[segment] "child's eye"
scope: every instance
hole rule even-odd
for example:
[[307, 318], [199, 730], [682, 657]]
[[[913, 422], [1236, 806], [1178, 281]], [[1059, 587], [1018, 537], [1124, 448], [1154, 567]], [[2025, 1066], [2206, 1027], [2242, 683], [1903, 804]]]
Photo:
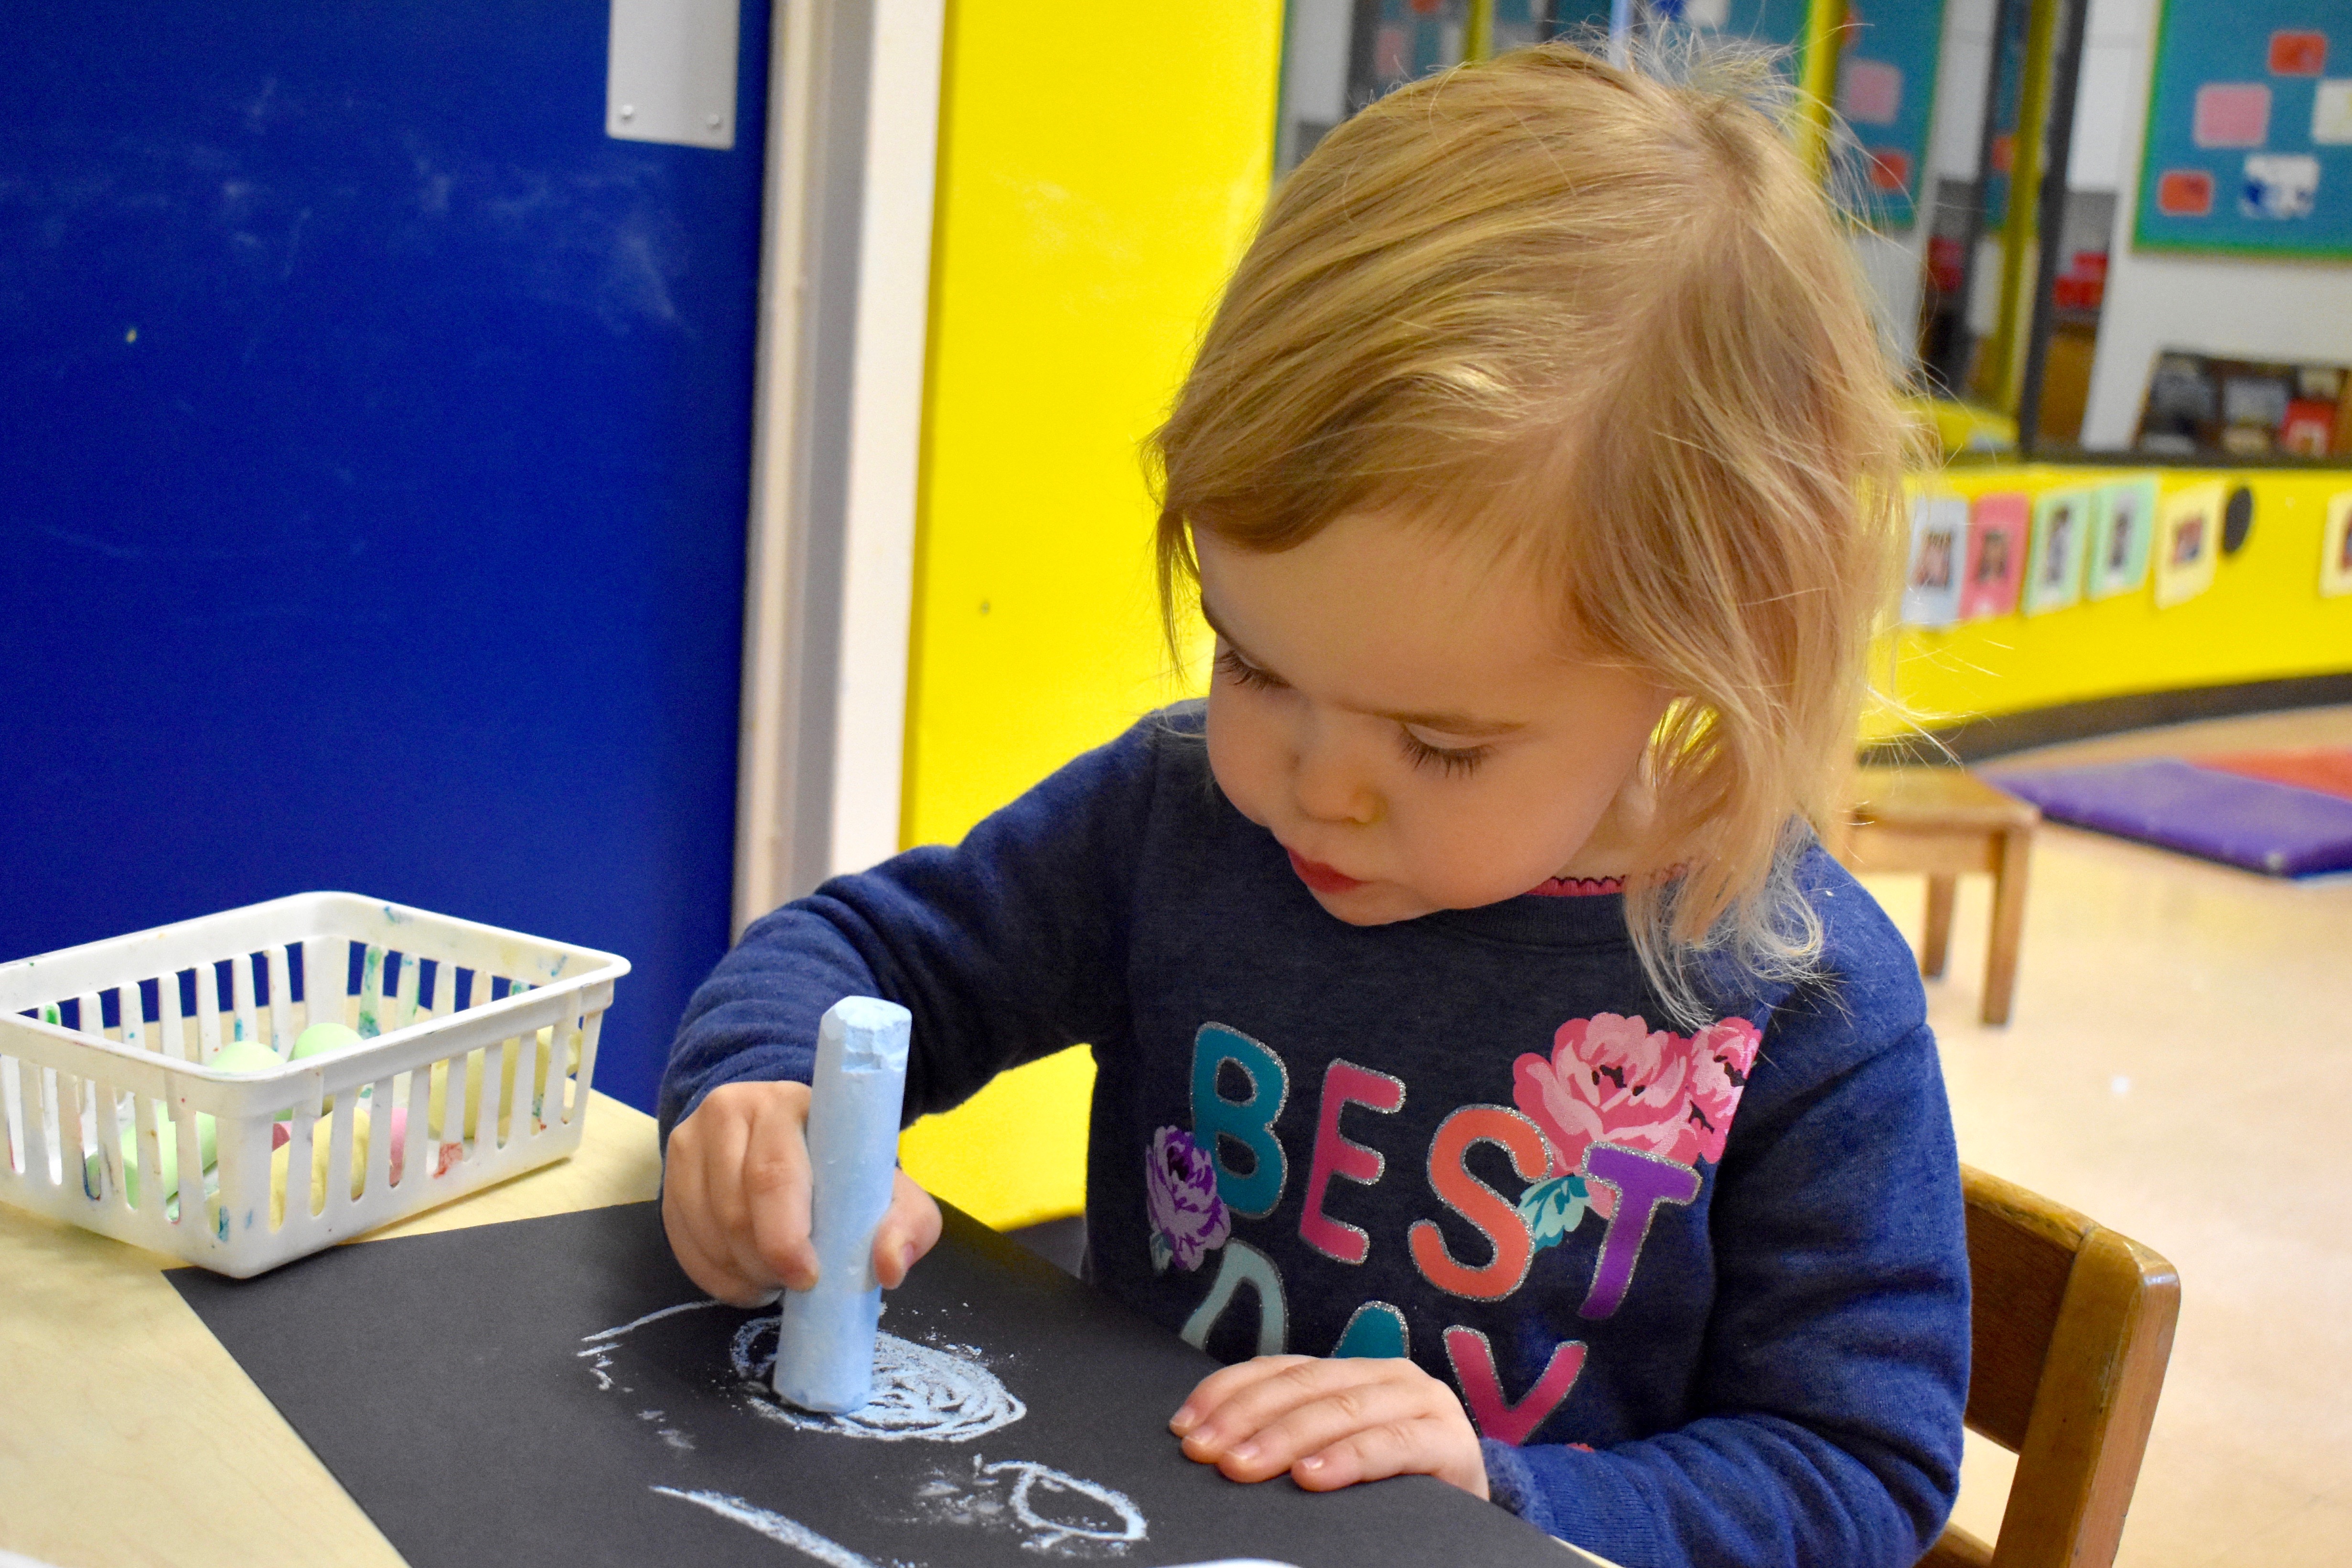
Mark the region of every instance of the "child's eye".
[[1402, 747], [1410, 762], [1416, 767], [1434, 768], [1445, 776], [1463, 776], [1472, 773], [1491, 754], [1492, 747], [1488, 745], [1452, 748], [1436, 746], [1422, 740], [1408, 729], [1401, 729], [1399, 732]]
[[1224, 647], [1216, 654], [1214, 664], [1215, 669], [1244, 688], [1278, 688], [1285, 684], [1276, 676], [1249, 663], [1231, 647]]

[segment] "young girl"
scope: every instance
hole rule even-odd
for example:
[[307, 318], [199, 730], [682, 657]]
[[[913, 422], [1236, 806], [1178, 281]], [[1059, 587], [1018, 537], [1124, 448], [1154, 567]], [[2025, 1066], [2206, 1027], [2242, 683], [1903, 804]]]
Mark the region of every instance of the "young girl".
[[[1888, 586], [1903, 427], [1836, 222], [1774, 124], [1736, 94], [1671, 86], [1549, 46], [1407, 87], [1338, 127], [1281, 187], [1156, 444], [1166, 479], [1158, 544], [1166, 614], [1192, 588], [1218, 641], [1211, 694], [1072, 763], [951, 847], [918, 848], [760, 921], [693, 1000], [663, 1087], [668, 1236], [697, 1281], [743, 1304], [812, 1279], [803, 1121], [816, 1019], [844, 994], [892, 997], [916, 1016], [907, 1114], [946, 1109], [1007, 1068], [1087, 1041], [1097, 1061], [1087, 1194], [1091, 1279], [1223, 1361], [1171, 1419], [1185, 1453], [1242, 1481], [1285, 1474], [1317, 1490], [1403, 1472], [1432, 1473], [1620, 1563], [1911, 1564], [1939, 1531], [1957, 1487], [1968, 1347], [1968, 1289], [1956, 1152], [1914, 961], [1884, 916], [1814, 842], [1852, 744], [1866, 639]], [[874, 1262], [891, 1286], [939, 1235], [938, 1210], [903, 1176]]]

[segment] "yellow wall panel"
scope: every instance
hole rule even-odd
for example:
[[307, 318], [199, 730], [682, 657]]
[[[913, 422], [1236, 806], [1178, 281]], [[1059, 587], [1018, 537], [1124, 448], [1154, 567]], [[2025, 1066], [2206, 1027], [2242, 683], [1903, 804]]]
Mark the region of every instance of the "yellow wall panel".
[[[956, 0], [950, 5], [902, 832], [904, 843], [950, 841], [1069, 757], [1108, 738], [1177, 692], [1159, 643], [1150, 576], [1150, 507], [1139, 445], [1165, 413], [1215, 296], [1263, 208], [1271, 164], [1282, 22], [1278, 0], [1154, 8], [1092, 7], [1065, 17], [995, 0]], [[992, 1224], [1018, 1225], [1080, 1207], [1090, 1062], [1076, 1050], [1002, 1079], [964, 1108], [908, 1130], [901, 1156], [917, 1180]]]
[[[2327, 497], [2352, 489], [2352, 471], [2094, 468], [2030, 466], [1952, 468], [1930, 481], [1945, 491], [1970, 497], [2002, 491], [2041, 492], [2156, 472], [2161, 496], [2212, 480], [2250, 486], [2256, 500], [2252, 528], [2241, 552], [2220, 559], [2214, 585], [2201, 596], [2167, 610], [2157, 608], [2151, 588], [2035, 616], [2013, 614], [1941, 629], [1903, 628], [1881, 652], [1878, 679], [1924, 725], [2118, 695], [2352, 670], [2352, 597], [2321, 599], [2317, 589]], [[1904, 726], [1884, 713], [1868, 725], [1869, 733], [1885, 737]]]

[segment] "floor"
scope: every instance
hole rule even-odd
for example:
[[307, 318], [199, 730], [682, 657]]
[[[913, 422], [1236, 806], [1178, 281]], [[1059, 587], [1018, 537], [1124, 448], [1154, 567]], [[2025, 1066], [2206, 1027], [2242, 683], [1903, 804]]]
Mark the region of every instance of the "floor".
[[[2346, 1171], [2347, 1117], [2332, 1094], [2352, 1082], [2352, 874], [2299, 883], [2273, 879], [2060, 826], [2037, 835], [2014, 1023], [1990, 1029], [1976, 1021], [1990, 897], [1984, 878], [1963, 880], [1948, 977], [1927, 983], [1964, 1159], [2084, 1211], [2170, 1258], [2184, 1282], [2171, 1366], [2118, 1561], [2127, 1568], [2331, 1565], [2352, 1562], [2352, 1181]], [[2303, 745], [2352, 746], [2352, 706], [2176, 726], [2023, 753], [2003, 763], [2053, 763]], [[2011, 1468], [2007, 1454], [1971, 1436], [1958, 1521], [1988, 1540], [1996, 1534]], [[1916, 942], [1925, 890], [1918, 878], [1871, 877], [1870, 887]]]

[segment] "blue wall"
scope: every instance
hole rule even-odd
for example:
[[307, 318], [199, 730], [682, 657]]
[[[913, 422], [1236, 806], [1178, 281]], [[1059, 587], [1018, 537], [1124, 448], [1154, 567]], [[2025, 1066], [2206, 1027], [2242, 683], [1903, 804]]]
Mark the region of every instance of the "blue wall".
[[736, 149], [726, 153], [616, 142], [603, 135], [606, 6], [529, 1], [278, 5], [17, 1], [5, 8], [10, 64], [0, 75], [0, 539], [9, 605], [0, 615], [0, 960], [311, 888], [341, 888], [618, 952], [635, 964], [609, 1015], [598, 1087], [646, 1106], [679, 1008], [728, 938], [767, 8], [745, 5]]

